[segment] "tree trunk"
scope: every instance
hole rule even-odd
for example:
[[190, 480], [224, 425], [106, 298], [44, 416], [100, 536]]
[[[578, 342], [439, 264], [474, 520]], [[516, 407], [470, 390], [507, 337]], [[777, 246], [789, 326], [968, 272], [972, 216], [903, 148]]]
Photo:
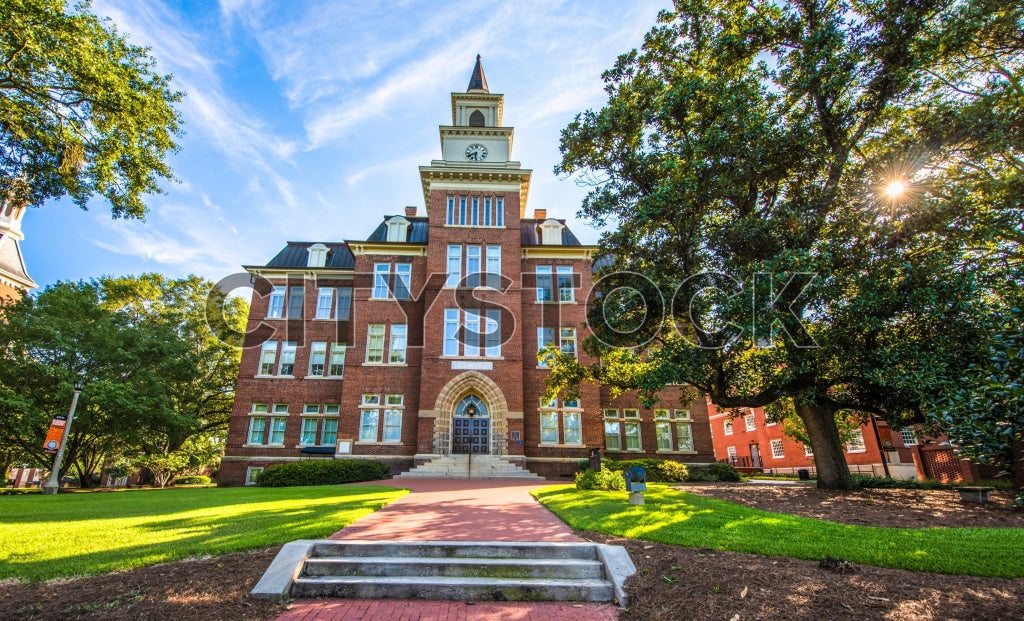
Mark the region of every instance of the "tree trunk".
[[845, 490], [854, 489], [854, 484], [845, 457], [835, 420], [835, 412], [832, 408], [819, 405], [795, 402], [796, 413], [803, 421], [812, 447], [817, 474], [817, 485], [819, 489], [840, 489]]
[[1024, 510], [1024, 431], [1020, 431], [1015, 437], [1012, 446], [1012, 459], [1011, 470], [1013, 486], [1013, 502], [1015, 507], [1019, 510]]

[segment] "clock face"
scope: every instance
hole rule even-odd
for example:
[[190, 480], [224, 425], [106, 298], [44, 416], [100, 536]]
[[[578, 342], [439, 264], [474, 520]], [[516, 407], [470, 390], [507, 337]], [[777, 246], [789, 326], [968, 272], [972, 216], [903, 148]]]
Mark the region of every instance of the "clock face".
[[483, 161], [486, 157], [488, 152], [485, 146], [481, 144], [473, 144], [466, 148], [465, 155], [468, 160], [476, 162]]

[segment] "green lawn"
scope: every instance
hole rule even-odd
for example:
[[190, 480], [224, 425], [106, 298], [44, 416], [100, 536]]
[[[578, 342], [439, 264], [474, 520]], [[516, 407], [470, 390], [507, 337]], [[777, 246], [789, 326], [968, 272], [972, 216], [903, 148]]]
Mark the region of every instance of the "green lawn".
[[55, 496], [0, 496], [0, 579], [15, 577], [35, 582], [61, 576], [103, 573], [125, 568], [138, 567], [185, 558], [262, 548], [304, 538], [322, 538], [404, 495], [408, 491], [376, 486], [316, 486], [283, 488], [200, 488], [104, 493], [66, 493]]
[[649, 484], [644, 507], [628, 505], [626, 492], [579, 491], [573, 486], [548, 487], [533, 492], [538, 499], [572, 528], [668, 544], [817, 560], [826, 557], [838, 557], [860, 564], [948, 574], [1011, 578], [1024, 577], [1024, 529], [949, 528], [911, 529], [854, 526], [751, 509], [736, 504], [677, 491], [667, 486]]

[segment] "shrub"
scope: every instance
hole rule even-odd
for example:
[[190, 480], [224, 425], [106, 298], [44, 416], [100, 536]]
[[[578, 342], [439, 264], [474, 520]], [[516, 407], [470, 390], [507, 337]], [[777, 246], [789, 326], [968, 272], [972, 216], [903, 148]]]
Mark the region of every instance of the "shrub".
[[930, 480], [921, 481], [910, 479], [898, 479], [860, 475], [851, 475], [857, 489], [917, 489], [932, 490], [955, 489], [956, 485]]
[[368, 460], [337, 460], [315, 459], [279, 464], [269, 467], [257, 475], [256, 482], [258, 486], [269, 487], [320, 485], [327, 485], [377, 480], [385, 478], [389, 475], [389, 467], [384, 463]]
[[714, 482], [718, 481], [731, 482], [740, 482], [742, 478], [736, 468], [730, 464], [726, 463], [716, 463], [705, 466], [690, 466], [686, 481], [689, 482]]
[[645, 469], [648, 482], [655, 482], [672, 483], [685, 481], [688, 473], [688, 466], [672, 460], [649, 459], [621, 460], [617, 461], [607, 460], [602, 460], [602, 468], [620, 472], [635, 466], [639, 466]]
[[174, 482], [175, 485], [204, 485], [212, 483], [210, 476], [198, 475], [196, 476], [192, 476], [178, 477]]
[[582, 490], [592, 490], [596, 489], [608, 491], [625, 491], [625, 480], [619, 471], [604, 468], [599, 472], [588, 470], [576, 474], [576, 488]]

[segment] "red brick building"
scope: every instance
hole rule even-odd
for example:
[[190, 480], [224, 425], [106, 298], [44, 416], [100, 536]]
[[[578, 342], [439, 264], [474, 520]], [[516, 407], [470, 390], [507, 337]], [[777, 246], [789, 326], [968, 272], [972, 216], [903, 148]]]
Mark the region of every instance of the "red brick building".
[[581, 244], [563, 220], [547, 217], [545, 208], [528, 215], [526, 206], [532, 172], [511, 159], [513, 128], [502, 126], [504, 95], [490, 93], [478, 58], [467, 91], [451, 95], [452, 124], [440, 126], [441, 158], [419, 168], [426, 213], [409, 206], [400, 215], [387, 215], [368, 237], [343, 241], [291, 242], [266, 265], [246, 266], [256, 282], [226, 450], [219, 479], [222, 484], [242, 484], [267, 465], [308, 457], [358, 457], [385, 460], [396, 473], [450, 454], [491, 454], [547, 477], [568, 476], [593, 447], [613, 458], [665, 456], [695, 464], [714, 460], [704, 400], [683, 406], [676, 390], [667, 390], [658, 408], [640, 408], [636, 399], [623, 395], [614, 400], [599, 386], [584, 385], [580, 399], [542, 403], [547, 368], [536, 356], [548, 344], [594, 363], [581, 349], [596, 247]]

